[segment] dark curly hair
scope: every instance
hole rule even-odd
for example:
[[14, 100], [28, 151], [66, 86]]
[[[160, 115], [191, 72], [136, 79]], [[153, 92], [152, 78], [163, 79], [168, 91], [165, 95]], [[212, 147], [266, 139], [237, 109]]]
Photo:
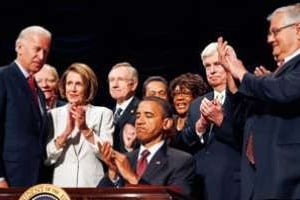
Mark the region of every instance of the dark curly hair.
[[169, 93], [173, 99], [174, 95], [174, 91], [177, 85], [180, 89], [181, 91], [184, 87], [185, 88], [189, 89], [192, 93], [193, 98], [195, 98], [199, 96], [201, 96], [209, 91], [209, 88], [207, 84], [201, 76], [197, 74], [191, 73], [184, 73], [186, 74], [182, 74], [176, 77], [170, 82], [169, 89]]

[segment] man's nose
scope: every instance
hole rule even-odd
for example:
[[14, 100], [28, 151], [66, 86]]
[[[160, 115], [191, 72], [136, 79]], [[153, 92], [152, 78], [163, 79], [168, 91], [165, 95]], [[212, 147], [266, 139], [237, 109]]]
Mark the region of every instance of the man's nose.
[[46, 87], [48, 85], [46, 80], [41, 80], [39, 84], [41, 88], [42, 87]]

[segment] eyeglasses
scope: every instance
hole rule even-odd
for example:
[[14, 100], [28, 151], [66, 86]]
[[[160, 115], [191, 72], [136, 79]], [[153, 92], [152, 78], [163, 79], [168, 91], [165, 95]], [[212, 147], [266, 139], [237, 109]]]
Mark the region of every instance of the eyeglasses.
[[269, 31], [268, 36], [272, 36], [270, 35], [276, 36], [283, 30], [289, 27], [291, 27], [297, 24], [295, 23], [291, 23], [293, 24], [290, 24], [283, 26], [279, 28], [273, 28], [273, 29]]
[[173, 97], [181, 95], [183, 97], [192, 97], [193, 96], [191, 91], [181, 90], [182, 91], [176, 90], [172, 93]]

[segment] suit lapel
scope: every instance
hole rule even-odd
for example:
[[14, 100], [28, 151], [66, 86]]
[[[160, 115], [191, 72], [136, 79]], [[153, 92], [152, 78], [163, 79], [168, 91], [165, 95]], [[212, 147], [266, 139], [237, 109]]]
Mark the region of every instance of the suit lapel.
[[138, 104], [139, 101], [135, 96], [123, 112], [118, 121], [119, 126], [122, 127], [123, 127], [123, 124], [129, 119], [133, 116], [134, 116], [136, 108]]
[[[40, 108], [37, 108], [34, 102], [33, 95], [30, 89], [26, 79], [25, 77], [19, 68], [14, 62], [12, 65], [12, 66], [14, 70], [14, 74], [12, 77], [14, 83], [19, 83], [17, 84], [21, 86], [20, 90], [25, 98], [26, 99], [28, 99], [27, 102], [30, 102], [30, 105], [32, 108], [33, 113], [36, 119], [39, 123], [37, 124], [41, 125], [40, 123], [41, 117], [41, 113], [39, 109]], [[41, 126], [38, 127], [41, 128]], [[42, 100], [41, 101], [42, 103]], [[25, 103], [26, 105], [26, 102]]]
[[133, 170], [136, 171], [137, 162], [138, 158], [139, 149], [134, 150], [131, 154], [130, 152], [128, 155], [128, 159], [129, 157], [130, 163], [131, 165]]
[[227, 111], [232, 109], [224, 109], [227, 108], [231, 108], [231, 104], [230, 101], [231, 103], [230, 98], [231, 98], [230, 94], [226, 89], [225, 100], [222, 106], [223, 108], [224, 113], [225, 111], [225, 115], [229, 116], [227, 115], [231, 114], [226, 112], [229, 112]]

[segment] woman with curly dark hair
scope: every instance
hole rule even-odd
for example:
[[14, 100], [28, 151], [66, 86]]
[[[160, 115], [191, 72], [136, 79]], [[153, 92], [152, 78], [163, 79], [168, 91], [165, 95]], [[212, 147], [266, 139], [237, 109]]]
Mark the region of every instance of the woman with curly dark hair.
[[192, 73], [186, 73], [180, 75], [172, 80], [170, 83], [169, 89], [171, 100], [173, 104], [176, 114], [174, 120], [174, 128], [178, 131], [182, 130], [184, 126], [185, 122], [187, 118], [187, 114], [189, 107], [191, 103], [196, 97], [201, 96], [206, 93], [208, 92], [208, 88], [209, 88], [207, 84], [200, 75]]

